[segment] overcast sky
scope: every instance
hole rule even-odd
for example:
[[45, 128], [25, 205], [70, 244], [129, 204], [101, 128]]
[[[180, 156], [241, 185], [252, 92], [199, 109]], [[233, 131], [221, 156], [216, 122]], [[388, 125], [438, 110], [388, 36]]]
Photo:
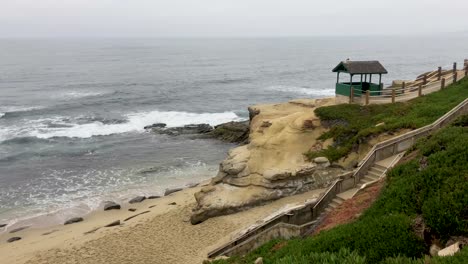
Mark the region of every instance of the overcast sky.
[[299, 36], [371, 34], [403, 34], [468, 31], [468, 0], [286, 0], [0, 0], [0, 37], [194, 37], [212, 37]]

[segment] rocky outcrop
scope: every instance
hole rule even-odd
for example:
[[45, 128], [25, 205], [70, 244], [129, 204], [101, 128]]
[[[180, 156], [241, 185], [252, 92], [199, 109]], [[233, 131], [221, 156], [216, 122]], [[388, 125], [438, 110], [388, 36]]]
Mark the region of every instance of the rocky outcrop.
[[[284, 104], [279, 104], [250, 107], [249, 111], [252, 118], [250, 125], [249, 144], [232, 149], [225, 160], [221, 162], [218, 174], [211, 181], [210, 185], [203, 187], [195, 196], [197, 205], [193, 212], [191, 219], [192, 224], [197, 224], [211, 217], [232, 213], [284, 197], [319, 188], [325, 187], [344, 171], [340, 167], [330, 166], [328, 159], [322, 157], [316, 158], [313, 162], [307, 161], [303, 154], [311, 148], [316, 146], [317, 139], [326, 129], [321, 126], [319, 119], [315, 117], [313, 110], [315, 107], [333, 103], [332, 99], [324, 100], [309, 100], [305, 99], [292, 101]], [[326, 143], [319, 146], [326, 147]]]
[[231, 122], [225, 123], [214, 127], [214, 130], [209, 133], [209, 135], [220, 140], [232, 143], [245, 144], [248, 142], [249, 130], [249, 121], [240, 122], [236, 122]]
[[205, 134], [212, 131], [213, 127], [208, 124], [193, 124], [187, 125], [180, 127], [175, 127], [165, 128], [165, 126], [155, 124], [153, 125], [148, 127], [144, 127], [147, 129], [151, 128], [152, 132], [160, 134], [165, 134], [173, 136], [183, 135], [198, 134]]
[[166, 128], [166, 124], [158, 123], [148, 126], [146, 126], [145, 129], [151, 129], [152, 133], [164, 134], [174, 136], [185, 135], [189, 135], [206, 138], [214, 138], [231, 143], [247, 143], [249, 132], [249, 121], [245, 121], [239, 122], [233, 121], [218, 125], [213, 127], [208, 124], [196, 124], [188, 125], [180, 127], [174, 127]]

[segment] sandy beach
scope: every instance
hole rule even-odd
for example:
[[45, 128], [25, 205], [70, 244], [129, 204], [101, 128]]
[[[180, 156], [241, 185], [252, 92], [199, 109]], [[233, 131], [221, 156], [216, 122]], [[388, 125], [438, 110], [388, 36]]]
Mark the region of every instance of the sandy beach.
[[[88, 263], [92, 264], [107, 263], [200, 263], [205, 260], [208, 252], [225, 242], [246, 228], [284, 208], [289, 205], [297, 204], [318, 196], [324, 189], [313, 191], [281, 199], [266, 205], [256, 207], [246, 211], [230, 215], [212, 218], [198, 225], [191, 225], [189, 220], [194, 201], [193, 194], [198, 191], [201, 187], [194, 187], [154, 200], [146, 200], [136, 205], [123, 205], [122, 209], [95, 213], [84, 217], [83, 222], [65, 226], [57, 226], [44, 229], [26, 229], [13, 234], [5, 233], [0, 236], [0, 264], [39, 264]], [[111, 227], [102, 227], [119, 219], [123, 225]], [[23, 237], [21, 240], [11, 243], [6, 243], [7, 239], [15, 236]], [[150, 212], [138, 216], [127, 221], [122, 221], [129, 217], [146, 211]], [[127, 211], [129, 208], [138, 209], [134, 212]], [[93, 232], [84, 234], [95, 229], [100, 228]]]

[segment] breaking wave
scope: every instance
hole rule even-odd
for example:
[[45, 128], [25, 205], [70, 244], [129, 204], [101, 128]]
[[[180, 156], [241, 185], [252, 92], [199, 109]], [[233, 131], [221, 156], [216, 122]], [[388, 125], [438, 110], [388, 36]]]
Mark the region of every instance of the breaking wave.
[[334, 89], [314, 89], [305, 87], [301, 87], [282, 85], [274, 85], [276, 86], [271, 86], [266, 89], [269, 90], [282, 92], [300, 94], [319, 97], [320, 96], [331, 96], [335, 93]]
[[144, 127], [156, 123], [164, 123], [169, 127], [176, 127], [191, 124], [200, 124], [205, 123], [213, 126], [232, 121], [239, 121], [244, 119], [233, 112], [211, 113], [196, 113], [173, 111], [151, 111], [149, 112], [143, 112], [128, 114], [124, 116], [124, 120], [119, 120], [112, 122], [107, 122], [94, 118], [90, 118], [88, 122], [83, 122], [83, 117], [74, 119], [67, 117], [60, 117], [46, 118], [28, 121], [25, 125], [13, 127], [0, 128], [0, 141], [3, 141], [18, 137], [34, 137], [44, 139], [59, 137], [76, 138], [89, 138], [95, 136], [103, 136], [131, 132], [144, 132]]

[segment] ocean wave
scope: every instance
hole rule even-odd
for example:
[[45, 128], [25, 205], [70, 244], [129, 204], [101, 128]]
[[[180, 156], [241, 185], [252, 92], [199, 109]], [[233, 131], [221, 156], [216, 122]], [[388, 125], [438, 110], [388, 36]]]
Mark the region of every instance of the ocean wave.
[[0, 118], [5, 118], [12, 114], [18, 113], [31, 111], [41, 109], [45, 107], [41, 106], [1, 106], [0, 109]]
[[107, 91], [67, 91], [65, 92], [59, 93], [54, 97], [58, 99], [71, 100], [77, 99], [79, 98], [92, 97], [105, 95], [111, 93]]
[[232, 121], [240, 121], [244, 119], [233, 112], [211, 113], [196, 113], [173, 111], [152, 111], [148, 112], [133, 113], [125, 115], [123, 120], [116, 122], [107, 122], [93, 118], [87, 123], [83, 122], [83, 117], [76, 118], [64, 117], [59, 116], [28, 121], [27, 123], [20, 127], [14, 126], [6, 128], [0, 128], [0, 141], [10, 140], [17, 137], [35, 137], [41, 139], [46, 139], [59, 137], [76, 138], [89, 138], [95, 136], [104, 136], [132, 132], [144, 132], [144, 127], [156, 123], [165, 123], [169, 127], [176, 127], [191, 124], [199, 124], [206, 123], [213, 126]]
[[300, 94], [314, 96], [329, 96], [334, 95], [335, 92], [334, 89], [314, 89], [305, 87], [301, 87], [282, 85], [275, 85], [265, 88], [268, 90], [290, 93]]

